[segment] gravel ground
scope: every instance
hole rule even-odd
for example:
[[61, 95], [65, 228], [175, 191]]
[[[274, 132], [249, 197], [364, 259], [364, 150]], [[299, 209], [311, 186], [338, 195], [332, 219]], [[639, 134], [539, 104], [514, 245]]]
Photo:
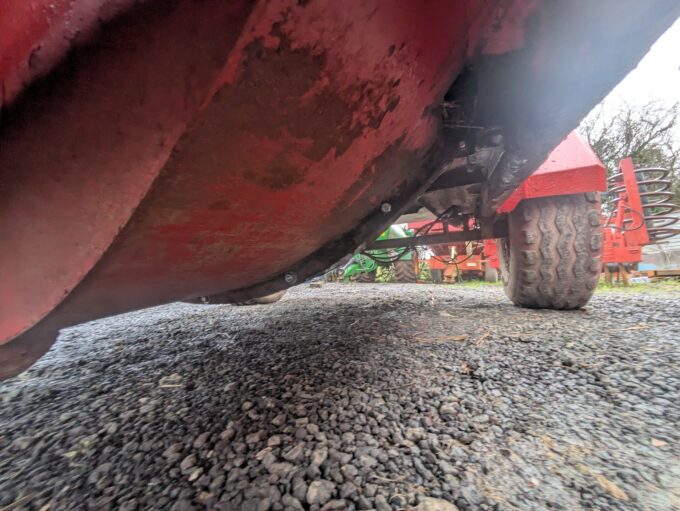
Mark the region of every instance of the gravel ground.
[[680, 510], [680, 295], [638, 295], [610, 293], [596, 296], [584, 312], [524, 311], [509, 305], [499, 288], [466, 289], [425, 285], [330, 285], [320, 289], [298, 286], [276, 305], [245, 307], [175, 304], [102, 320], [65, 330], [51, 352], [28, 373], [0, 385], [0, 509], [147, 509], [340, 510], [345, 509], [492, 510], [527, 509]]

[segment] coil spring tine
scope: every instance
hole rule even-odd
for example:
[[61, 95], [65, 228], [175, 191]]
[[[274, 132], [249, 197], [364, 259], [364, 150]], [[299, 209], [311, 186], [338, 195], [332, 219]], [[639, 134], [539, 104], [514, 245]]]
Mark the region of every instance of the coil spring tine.
[[645, 168], [639, 168], [635, 169], [635, 173], [657, 172], [667, 175], [670, 172], [669, 169], [653, 167], [647, 167]]
[[[637, 183], [640, 188], [640, 197], [643, 202], [643, 216], [651, 242], [656, 243], [674, 236], [680, 234], [680, 228], [673, 227], [680, 219], [670, 214], [680, 210], [680, 208], [671, 202], [674, 196], [671, 190], [671, 183], [668, 178], [671, 170], [657, 167], [644, 167], [635, 169], [636, 177], [643, 177]], [[617, 187], [623, 192], [623, 186]]]
[[656, 169], [651, 169], [646, 171], [636, 171], [635, 173], [638, 178], [654, 180], [663, 180], [668, 178], [669, 172], [667, 171], [663, 171]]
[[638, 186], [652, 187], [654, 186], [658, 187], [658, 191], [664, 191], [670, 188], [670, 181], [664, 180], [648, 180], [644, 181], [637, 181]]
[[673, 217], [656, 217], [651, 220], [654, 224], [652, 226], [648, 227], [648, 231], [652, 229], [659, 229], [667, 227], [673, 225], [677, 222], [677, 218]]
[[640, 197], [646, 197], [658, 195], [659, 196], [663, 196], [669, 198], [673, 198], [675, 194], [671, 191], [660, 190], [658, 191], [650, 191], [642, 192], [640, 193]]
[[[656, 207], [657, 211], [656, 211], [650, 216], [653, 217], [660, 218], [675, 212], [680, 211], [680, 207], [670, 204], [663, 204], [663, 205]], [[675, 216], [670, 218], [676, 218]]]
[[667, 204], [666, 198], [662, 198], [654, 201], [650, 201], [650, 199], [647, 199], [647, 202], [643, 203], [643, 210], [646, 210], [653, 209], [657, 207], [663, 206]]
[[662, 231], [650, 234], [650, 241], [654, 243], [668, 239], [679, 234], [680, 234], [680, 229], [676, 228], [666, 229]]

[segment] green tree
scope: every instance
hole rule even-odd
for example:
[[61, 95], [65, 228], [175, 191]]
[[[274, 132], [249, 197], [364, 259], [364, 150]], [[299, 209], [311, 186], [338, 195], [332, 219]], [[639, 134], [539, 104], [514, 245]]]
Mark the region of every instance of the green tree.
[[653, 100], [641, 105], [626, 103], [621, 104], [616, 111], [611, 111], [605, 103], [600, 104], [581, 124], [580, 130], [608, 170], [608, 175], [618, 172], [618, 162], [625, 157], [631, 157], [637, 166], [655, 166], [669, 169], [672, 188], [675, 194], [674, 202], [680, 205], [680, 122], [680, 102], [669, 105], [659, 100]]

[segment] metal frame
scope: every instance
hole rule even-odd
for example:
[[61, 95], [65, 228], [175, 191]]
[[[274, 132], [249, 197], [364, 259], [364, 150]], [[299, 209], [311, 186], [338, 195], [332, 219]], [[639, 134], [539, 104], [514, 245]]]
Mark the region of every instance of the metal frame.
[[668, 170], [660, 168], [635, 168], [632, 158], [626, 158], [619, 163], [620, 172], [609, 178], [610, 192], [616, 195], [613, 201], [616, 209], [604, 220], [604, 236], [603, 259], [604, 263], [637, 263], [642, 261], [642, 246], [653, 244], [680, 233], [680, 229], [672, 227], [679, 219], [669, 214], [680, 209], [670, 202], [674, 194], [670, 190], [670, 182], [666, 179]]
[[478, 241], [491, 238], [502, 238], [507, 236], [507, 222], [503, 219], [496, 219], [490, 225], [487, 230], [483, 228], [467, 230], [463, 230], [447, 232], [440, 234], [427, 235], [396, 239], [380, 240], [366, 244], [365, 249], [368, 250], [423, 246], [450, 243], [470, 241]]

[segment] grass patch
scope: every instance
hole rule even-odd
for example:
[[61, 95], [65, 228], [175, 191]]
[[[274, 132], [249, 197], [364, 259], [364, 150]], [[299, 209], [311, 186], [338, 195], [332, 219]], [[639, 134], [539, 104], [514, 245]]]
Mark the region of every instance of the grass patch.
[[609, 293], [613, 292], [620, 293], [643, 294], [666, 293], [680, 293], [680, 280], [674, 279], [666, 279], [654, 281], [647, 283], [634, 283], [627, 287], [626, 287], [621, 284], [616, 284], [612, 286], [606, 284], [603, 278], [601, 279], [596, 290], [596, 293]]
[[[676, 293], [680, 294], [680, 280], [674, 279], [668, 279], [655, 281], [647, 283], [638, 283], [625, 287], [621, 284], [610, 286], [606, 284], [602, 277], [599, 283], [595, 293], [622, 293], [641, 294], [668, 293]], [[482, 288], [502, 288], [502, 282], [487, 282], [483, 280], [467, 280], [462, 282], [453, 284], [446, 284], [453, 287], [479, 289]]]
[[464, 281], [452, 284], [446, 284], [451, 286], [465, 288], [474, 288], [472, 289], [481, 288], [502, 288], [502, 282], [489, 282], [482, 280], [464, 280]]

